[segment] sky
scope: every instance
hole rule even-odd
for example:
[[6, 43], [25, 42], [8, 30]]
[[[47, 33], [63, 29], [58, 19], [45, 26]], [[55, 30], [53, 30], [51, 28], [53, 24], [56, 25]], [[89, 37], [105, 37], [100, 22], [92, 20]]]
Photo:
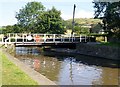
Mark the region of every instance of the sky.
[[74, 4], [76, 5], [75, 16], [75, 18], [93, 18], [94, 16], [94, 10], [92, 0], [0, 0], [0, 26], [12, 25], [17, 23], [17, 19], [15, 18], [16, 12], [19, 12], [19, 9], [23, 8], [28, 2], [35, 1], [42, 2], [42, 3], [46, 9], [47, 11], [47, 9], [51, 9], [53, 5], [58, 11], [59, 9], [61, 12], [61, 16], [64, 20], [71, 19], [73, 16], [73, 8]]

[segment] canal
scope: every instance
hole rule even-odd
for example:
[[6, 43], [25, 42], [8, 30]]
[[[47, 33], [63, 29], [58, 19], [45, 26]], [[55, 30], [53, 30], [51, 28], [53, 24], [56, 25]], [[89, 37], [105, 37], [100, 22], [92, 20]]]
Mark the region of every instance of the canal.
[[39, 49], [41, 48], [35, 47], [16, 47], [16, 49], [14, 55], [17, 58], [21, 61], [23, 62], [34, 70], [35, 70], [41, 74], [45, 76], [54, 82], [59, 85], [117, 85], [119, 84], [119, 80], [118, 80], [120, 76], [119, 75], [120, 68], [118, 66], [118, 61], [109, 60], [105, 59], [103, 59], [92, 57], [80, 55], [70, 55], [66, 53], [62, 54], [63, 53], [59, 53], [48, 51], [44, 51], [44, 52]]

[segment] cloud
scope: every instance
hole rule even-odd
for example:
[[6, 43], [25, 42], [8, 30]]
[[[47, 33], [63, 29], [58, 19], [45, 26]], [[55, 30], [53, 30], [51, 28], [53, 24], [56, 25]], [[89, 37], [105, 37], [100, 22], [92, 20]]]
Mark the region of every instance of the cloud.
[[[94, 16], [94, 12], [83, 10], [79, 10], [81, 11], [75, 12], [75, 18], [93, 18]], [[71, 12], [71, 14], [67, 14], [63, 12], [62, 11], [61, 17], [65, 20], [72, 19], [73, 15]]]

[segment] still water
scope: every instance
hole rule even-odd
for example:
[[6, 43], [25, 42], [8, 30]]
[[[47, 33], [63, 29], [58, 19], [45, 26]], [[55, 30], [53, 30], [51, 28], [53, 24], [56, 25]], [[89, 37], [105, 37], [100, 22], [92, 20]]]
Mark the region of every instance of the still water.
[[53, 81], [57, 84], [62, 85], [117, 85], [119, 84], [119, 80], [118, 80], [120, 76], [119, 75], [120, 68], [118, 68], [118, 61], [114, 61], [110, 60], [95, 58], [81, 55], [77, 55], [73, 56], [65, 54], [50, 52], [42, 52], [36, 47], [16, 47], [15, 56], [17, 58], [21, 61], [23, 62], [30, 67], [48, 78]]

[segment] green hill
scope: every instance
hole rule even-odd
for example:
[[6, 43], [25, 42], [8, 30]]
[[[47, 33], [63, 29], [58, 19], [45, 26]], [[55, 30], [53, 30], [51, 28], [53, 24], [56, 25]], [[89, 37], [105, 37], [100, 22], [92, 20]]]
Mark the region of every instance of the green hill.
[[[89, 23], [89, 25], [93, 24], [97, 24], [103, 21], [99, 19], [87, 18], [75, 18], [75, 23], [82, 25], [88, 25]], [[66, 20], [66, 22], [72, 23], [72, 19], [68, 19], [70, 20]]]
[[[98, 19], [88, 18], [75, 18], [75, 21], [74, 32], [79, 34], [80, 33], [98, 33], [102, 28], [102, 24], [101, 26], [102, 20]], [[66, 26], [66, 30], [72, 29], [72, 19], [68, 19], [70, 20], [66, 20], [64, 24]]]

